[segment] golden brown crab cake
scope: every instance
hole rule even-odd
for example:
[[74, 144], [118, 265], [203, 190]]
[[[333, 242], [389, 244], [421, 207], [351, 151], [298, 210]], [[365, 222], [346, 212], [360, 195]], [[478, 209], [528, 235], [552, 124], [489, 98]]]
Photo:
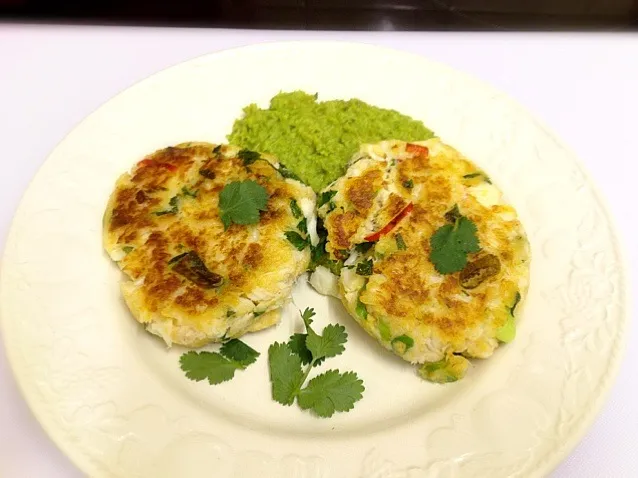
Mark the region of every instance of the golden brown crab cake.
[[[333, 260], [344, 260], [338, 285], [339, 296], [354, 319], [386, 348], [412, 363], [421, 364], [420, 373], [426, 379], [441, 382], [462, 378], [469, 363], [465, 357], [488, 358], [500, 343], [512, 340], [515, 332], [514, 314], [528, 287], [530, 251], [526, 235], [514, 209], [501, 201], [501, 193], [491, 182], [487, 175], [454, 149], [435, 138], [424, 142], [385, 141], [374, 145], [364, 145], [351, 162], [346, 174], [320, 193], [323, 203], [318, 210], [327, 230], [327, 250]], [[328, 292], [326, 270], [318, 269], [310, 282]]]
[[[234, 337], [278, 323], [280, 309], [289, 299], [293, 283], [307, 268], [310, 255], [309, 246], [299, 250], [285, 235], [294, 230], [303, 240], [314, 226], [315, 193], [310, 188], [289, 176], [273, 157], [243, 150], [237, 147], [198, 143], [185, 143], [152, 153], [119, 178], [105, 211], [103, 243], [107, 252], [127, 276], [121, 285], [123, 296], [134, 317], [151, 332], [162, 337], [169, 345], [173, 343], [194, 347]], [[226, 185], [236, 181], [253, 181], [265, 189], [268, 198], [265, 210], [261, 212], [257, 223], [244, 225], [232, 223], [226, 230], [220, 216], [220, 194]]]

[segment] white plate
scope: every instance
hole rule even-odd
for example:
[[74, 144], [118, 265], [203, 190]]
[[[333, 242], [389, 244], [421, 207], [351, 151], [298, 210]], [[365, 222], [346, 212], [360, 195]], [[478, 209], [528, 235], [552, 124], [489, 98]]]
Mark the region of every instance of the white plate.
[[[166, 70], [125, 91], [87, 118], [55, 149], [30, 186], [14, 219], [3, 263], [0, 298], [3, 332], [9, 357], [25, 397], [50, 436], [84, 472], [94, 477], [339, 478], [430, 478], [538, 476], [548, 473], [577, 443], [599, 409], [617, 371], [627, 322], [624, 266], [604, 207], [574, 157], [510, 99], [465, 75], [413, 55], [362, 45], [335, 43], [286, 43], [255, 46], [206, 56]], [[300, 324], [291, 305], [280, 326], [244, 339], [263, 354], [257, 363], [227, 383], [216, 386], [188, 381], [178, 367], [180, 348], [167, 349], [135, 324], [120, 297], [118, 271], [101, 249], [101, 217], [116, 177], [151, 150], [191, 140], [222, 142], [244, 105], [254, 101], [264, 105], [277, 92], [297, 89], [320, 93], [320, 99], [356, 97], [418, 118], [488, 171], [520, 213], [533, 248], [531, 287], [515, 341], [486, 361], [476, 361], [464, 381], [443, 386], [420, 381], [412, 367], [387, 353], [357, 327], [336, 301], [318, 295], [300, 281], [293, 296], [298, 307], [314, 306], [320, 323], [342, 322], [351, 336], [345, 353], [327, 365], [360, 373], [367, 391], [353, 411], [318, 420], [296, 407], [281, 407], [270, 399], [265, 351], [271, 342], [286, 339]]]

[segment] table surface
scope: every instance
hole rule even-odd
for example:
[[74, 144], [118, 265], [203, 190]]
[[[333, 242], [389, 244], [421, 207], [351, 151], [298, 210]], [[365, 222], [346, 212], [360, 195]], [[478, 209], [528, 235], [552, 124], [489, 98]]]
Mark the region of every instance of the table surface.
[[[117, 27], [86, 27], [0, 24], [0, 137], [3, 141], [3, 172], [0, 176], [0, 247], [4, 247], [5, 238], [18, 202], [33, 175], [59, 141], [86, 116], [117, 93], [154, 72], [205, 53], [264, 41], [311, 39], [346, 40], [377, 44], [413, 52], [448, 64], [484, 80], [515, 98], [548, 126], [582, 159], [607, 201], [619, 229], [632, 277], [638, 269], [638, 251], [630, 246], [638, 243], [638, 216], [628, 193], [635, 189], [634, 178], [638, 170], [633, 149], [638, 108], [638, 35], [622, 34], [474, 33], [394, 33], [295, 32]], [[638, 477], [638, 453], [634, 452], [638, 436], [638, 375], [633, 367], [638, 363], [638, 336], [633, 327], [619, 377], [597, 420], [577, 448], [552, 474], [552, 478]], [[46, 436], [21, 397], [0, 344], [0, 475], [4, 478], [74, 478], [82, 475]], [[629, 295], [635, 297], [638, 287], [632, 285]]]

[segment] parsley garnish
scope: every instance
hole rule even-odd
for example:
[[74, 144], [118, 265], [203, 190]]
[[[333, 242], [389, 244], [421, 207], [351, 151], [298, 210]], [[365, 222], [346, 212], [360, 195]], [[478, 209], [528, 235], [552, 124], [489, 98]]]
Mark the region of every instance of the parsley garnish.
[[301, 251], [306, 248], [309, 244], [308, 239], [304, 238], [298, 233], [295, 231], [288, 231], [284, 233], [286, 238], [297, 250]]
[[128, 254], [134, 250], [134, 247], [130, 246], [126, 246], [122, 247], [122, 249], [125, 254]]
[[253, 163], [259, 159], [260, 159], [260, 154], [256, 152], [247, 149], [243, 149], [238, 152], [237, 156], [243, 161], [245, 167]]
[[317, 208], [319, 208], [330, 201], [337, 193], [337, 191], [331, 190], [322, 193], [319, 197], [318, 203], [317, 204]]
[[290, 202], [290, 206], [291, 210], [292, 213], [295, 218], [300, 218], [303, 214], [296, 200], [292, 199]]
[[240, 182], [236, 181], [227, 184], [221, 191], [219, 200], [220, 216], [226, 230], [233, 223], [244, 225], [258, 223], [260, 211], [265, 211], [268, 200], [268, 195], [265, 189], [254, 181], [250, 180]]
[[430, 259], [439, 273], [446, 274], [457, 272], [463, 269], [467, 263], [467, 254], [480, 251], [479, 241], [476, 234], [477, 228], [475, 224], [469, 219], [464, 216], [460, 216], [451, 224], [447, 224], [439, 228], [433, 235], [430, 240], [431, 251], [430, 252]]
[[368, 259], [368, 260], [358, 263], [356, 269], [356, 273], [359, 275], [364, 276], [368, 276], [372, 275], [373, 271], [373, 263], [372, 259]]
[[260, 354], [256, 351], [238, 339], [233, 339], [223, 344], [219, 352], [197, 352], [191, 351], [183, 354], [180, 358], [180, 365], [182, 370], [186, 373], [186, 377], [192, 380], [199, 381], [206, 379], [212, 385], [221, 383], [232, 379], [236, 371], [245, 369], [249, 365], [254, 363]]
[[401, 234], [399, 233], [398, 232], [395, 236], [395, 239], [398, 250], [406, 250], [407, 248], [406, 244]]
[[408, 179], [410, 180], [403, 181], [403, 183], [402, 183], [405, 188], [409, 189], [413, 188], [414, 184], [412, 179]]
[[[312, 318], [315, 314], [313, 309], [306, 309], [301, 315], [308, 333], [293, 335], [288, 343], [273, 343], [269, 349], [269, 366], [273, 399], [284, 405], [291, 405], [297, 399], [300, 408], [312, 410], [319, 417], [331, 417], [335, 412], [351, 410], [356, 402], [361, 399], [364, 388], [363, 383], [354, 372], [341, 373], [336, 370], [330, 370], [311, 379], [305, 388], [302, 388], [314, 366], [325, 359], [339, 355], [344, 351], [347, 335], [343, 326], [331, 324], [325, 327], [320, 336], [311, 328]], [[306, 371], [302, 371], [302, 363], [307, 365]]]

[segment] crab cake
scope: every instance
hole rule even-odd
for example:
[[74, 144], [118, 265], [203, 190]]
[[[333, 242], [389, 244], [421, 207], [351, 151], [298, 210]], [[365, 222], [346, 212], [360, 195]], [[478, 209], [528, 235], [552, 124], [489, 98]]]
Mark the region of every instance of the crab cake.
[[[334, 263], [344, 262], [338, 281], [338, 295], [354, 319], [386, 348], [413, 364], [421, 364], [419, 371], [422, 377], [435, 382], [455, 381], [465, 374], [469, 357], [488, 358], [501, 343], [511, 341], [515, 336], [514, 315], [528, 288], [530, 251], [526, 235], [514, 209], [502, 201], [500, 192], [491, 182], [488, 176], [458, 152], [438, 139], [432, 139], [424, 142], [412, 143], [388, 141], [373, 145], [364, 145], [351, 161], [345, 175], [320, 193], [318, 214], [323, 220], [327, 233], [326, 251]], [[330, 292], [329, 275], [325, 268], [318, 268], [310, 282], [319, 289]]]
[[[310, 253], [308, 248], [299, 251], [285, 236], [293, 230], [303, 240], [314, 226], [315, 194], [311, 189], [295, 179], [272, 157], [234, 147], [200, 143], [185, 143], [155, 152], [142, 160], [129, 172], [119, 178], [107, 206], [104, 218], [103, 243], [107, 252], [127, 277], [121, 284], [123, 296], [134, 317], [150, 332], [163, 338], [169, 346], [173, 343], [194, 347], [235, 337], [273, 325], [279, 321], [279, 310], [289, 299], [294, 281], [307, 269]], [[229, 183], [249, 184], [263, 195], [266, 206], [255, 211], [250, 224], [224, 223], [220, 215], [220, 194]]]

